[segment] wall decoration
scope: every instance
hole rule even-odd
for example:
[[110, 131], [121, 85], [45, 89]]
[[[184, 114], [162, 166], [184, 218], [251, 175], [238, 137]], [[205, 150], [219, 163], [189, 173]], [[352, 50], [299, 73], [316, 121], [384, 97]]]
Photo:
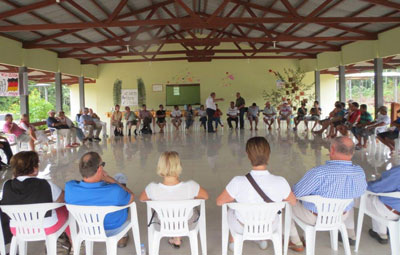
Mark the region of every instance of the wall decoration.
[[19, 94], [19, 89], [18, 91], [19, 86], [18, 81], [18, 73], [0, 73], [0, 96], [18, 96]]
[[141, 77], [137, 79], [138, 96], [138, 103], [140, 106], [144, 104], [146, 104], [146, 94], [145, 85]]
[[198, 83], [200, 82], [200, 78], [196, 77], [193, 73], [189, 71], [189, 68], [187, 68], [179, 72], [175, 75], [169, 80], [168, 79], [167, 84], [179, 84], [192, 83], [196, 82]]
[[[293, 69], [284, 69], [283, 74], [269, 69], [268, 72], [275, 76], [278, 79], [276, 88], [269, 91], [264, 90], [263, 95], [264, 99], [270, 101], [273, 105], [278, 105], [282, 102], [282, 98], [285, 98], [287, 100], [291, 100], [296, 105], [300, 105], [300, 101], [304, 99], [312, 100], [314, 97], [314, 83], [308, 84], [304, 84], [303, 80], [306, 74], [299, 69], [299, 68], [295, 70]], [[278, 85], [278, 80], [280, 84]]]
[[225, 75], [224, 78], [220, 79], [222, 80], [222, 86], [227, 87], [231, 86], [232, 85], [232, 81], [236, 79], [235, 78], [233, 74], [227, 71], [226, 73], [225, 71]]
[[137, 106], [138, 104], [138, 89], [122, 89], [121, 92], [121, 106]]
[[122, 81], [118, 79], [114, 82], [113, 91], [113, 101], [114, 105], [119, 104], [121, 104], [121, 95]]
[[163, 90], [163, 85], [161, 84], [153, 84], [152, 87], [153, 92], [162, 92]]

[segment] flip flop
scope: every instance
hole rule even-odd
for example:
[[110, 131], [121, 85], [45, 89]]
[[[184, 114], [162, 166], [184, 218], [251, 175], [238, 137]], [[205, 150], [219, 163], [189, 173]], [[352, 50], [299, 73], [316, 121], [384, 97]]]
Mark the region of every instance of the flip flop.
[[176, 249], [179, 249], [180, 248], [180, 244], [178, 245], [174, 243], [172, 239], [169, 239], [168, 242], [170, 245]]

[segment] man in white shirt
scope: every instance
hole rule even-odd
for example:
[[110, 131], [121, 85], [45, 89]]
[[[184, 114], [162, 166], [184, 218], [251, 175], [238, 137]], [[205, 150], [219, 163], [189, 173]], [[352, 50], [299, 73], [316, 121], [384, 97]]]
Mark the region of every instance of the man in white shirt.
[[213, 126], [214, 116], [216, 109], [215, 101], [216, 102], [225, 100], [222, 98], [216, 98], [216, 96], [215, 92], [212, 92], [208, 98], [206, 100], [206, 110], [208, 118], [207, 121], [207, 125], [208, 129], [207, 129], [209, 133], [213, 133], [215, 132]]
[[274, 122], [276, 117], [276, 113], [277, 113], [274, 107], [272, 106], [271, 106], [270, 102], [266, 102], [265, 107], [263, 112], [264, 118], [263, 117], [264, 122], [268, 125], [268, 130], [270, 130], [273, 128], [271, 127]]
[[284, 101], [282, 106], [280, 107], [279, 112], [280, 118], [278, 122], [278, 129], [280, 129], [280, 120], [286, 120], [287, 124], [287, 127], [289, 127], [290, 123], [290, 118], [292, 114], [292, 109], [289, 105], [287, 101]]
[[234, 101], [230, 102], [230, 107], [227, 112], [228, 118], [227, 120], [229, 128], [232, 129], [232, 123], [230, 122], [234, 121], [235, 123], [235, 127], [237, 130], [238, 126], [238, 108], [236, 107]]
[[177, 105], [176, 106], [175, 104], [174, 109], [171, 113], [171, 121], [174, 126], [178, 132], [180, 126], [182, 122], [182, 114]]
[[255, 104], [257, 103], [253, 103], [248, 109], [248, 119], [250, 123], [250, 130], [253, 130], [253, 120], [255, 123], [255, 130], [258, 130], [257, 125], [258, 125], [259, 107]]
[[386, 106], [382, 106], [379, 108], [379, 112], [376, 119], [371, 124], [366, 127], [367, 131], [371, 134], [376, 130], [377, 133], [382, 133], [387, 131], [387, 127], [389, 126], [391, 122], [390, 118], [387, 114], [388, 110]]

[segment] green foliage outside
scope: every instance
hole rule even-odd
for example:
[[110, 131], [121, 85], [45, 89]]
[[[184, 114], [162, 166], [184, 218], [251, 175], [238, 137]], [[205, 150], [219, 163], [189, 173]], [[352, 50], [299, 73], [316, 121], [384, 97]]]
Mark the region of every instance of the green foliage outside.
[[[29, 104], [30, 122], [36, 122], [45, 120], [48, 117], [47, 112], [52, 109], [55, 109], [55, 102], [56, 98], [55, 93], [55, 87], [54, 83], [49, 86], [45, 87], [36, 87], [34, 82], [30, 82], [28, 89], [29, 89]], [[0, 97], [0, 113], [9, 113], [13, 114], [16, 120], [20, 119], [20, 97]], [[67, 116], [70, 112], [70, 90], [68, 86], [63, 86], [63, 109]], [[46, 93], [47, 95], [47, 101], [46, 98]]]

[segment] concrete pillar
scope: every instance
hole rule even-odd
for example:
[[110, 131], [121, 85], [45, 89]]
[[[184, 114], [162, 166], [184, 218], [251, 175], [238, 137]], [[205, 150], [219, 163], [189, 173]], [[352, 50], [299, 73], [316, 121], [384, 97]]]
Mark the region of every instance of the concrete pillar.
[[83, 109], [85, 106], [85, 97], [84, 82], [84, 78], [85, 77], [81, 76], [79, 78], [79, 95], [80, 109]]
[[28, 76], [27, 67], [19, 67], [19, 80], [18, 78], [19, 84], [20, 104], [20, 114], [28, 114], [28, 119], [29, 117], [29, 100], [28, 81]]
[[346, 101], [346, 88], [345, 71], [345, 66], [341, 65], [337, 68], [339, 68], [339, 101], [344, 102]]
[[317, 70], [314, 72], [315, 76], [315, 100], [320, 102], [321, 95], [320, 80], [320, 72], [321, 71]]
[[375, 113], [379, 112], [377, 111], [379, 107], [384, 105], [383, 86], [383, 62], [382, 58], [375, 58], [374, 61], [374, 80], [375, 100]]
[[60, 72], [56, 72], [58, 73], [55, 73], [55, 85], [56, 103], [56, 112], [62, 111], [63, 109], [63, 103], [62, 86], [62, 76]]

